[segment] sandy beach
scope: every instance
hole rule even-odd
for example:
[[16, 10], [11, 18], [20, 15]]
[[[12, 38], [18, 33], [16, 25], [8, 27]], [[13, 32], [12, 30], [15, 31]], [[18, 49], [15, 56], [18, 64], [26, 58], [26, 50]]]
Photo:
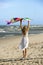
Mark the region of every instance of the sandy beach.
[[23, 60], [21, 60], [22, 56], [22, 52], [18, 47], [20, 43], [22, 36], [14, 36], [8, 37], [0, 38], [0, 65], [43, 65], [43, 34], [30, 34], [29, 37], [29, 42], [30, 42], [28, 47], [27, 50], [27, 58], [26, 58]]

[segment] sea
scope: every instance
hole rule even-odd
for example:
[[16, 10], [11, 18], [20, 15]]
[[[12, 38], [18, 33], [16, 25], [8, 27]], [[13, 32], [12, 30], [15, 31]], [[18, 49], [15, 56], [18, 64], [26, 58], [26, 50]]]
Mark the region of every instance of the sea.
[[[19, 25], [15, 26], [16, 25], [9, 25], [11, 26], [6, 25], [2, 25], [1, 27], [0, 25], [0, 37], [4, 37], [2, 38], [7, 37], [20, 35], [22, 34], [22, 32]], [[30, 34], [38, 34], [43, 33], [43, 25], [30, 25], [30, 30], [27, 32]]]

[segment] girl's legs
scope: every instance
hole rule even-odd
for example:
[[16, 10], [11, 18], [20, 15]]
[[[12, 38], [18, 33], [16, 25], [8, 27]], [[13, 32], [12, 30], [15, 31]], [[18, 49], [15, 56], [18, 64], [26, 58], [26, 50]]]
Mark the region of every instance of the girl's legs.
[[25, 51], [23, 49], [23, 59], [25, 56]]
[[27, 49], [25, 47], [25, 58], [27, 54]]
[[26, 47], [24, 51], [23, 49], [23, 56], [25, 59], [27, 52], [27, 50]]

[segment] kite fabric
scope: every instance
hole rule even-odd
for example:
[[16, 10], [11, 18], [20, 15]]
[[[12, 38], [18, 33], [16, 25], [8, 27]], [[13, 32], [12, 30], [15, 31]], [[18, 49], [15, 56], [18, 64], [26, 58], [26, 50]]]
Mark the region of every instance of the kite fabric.
[[32, 19], [28, 18], [13, 18], [9, 21], [7, 21], [7, 24], [9, 24], [17, 22], [21, 20], [31, 21], [30, 20]]

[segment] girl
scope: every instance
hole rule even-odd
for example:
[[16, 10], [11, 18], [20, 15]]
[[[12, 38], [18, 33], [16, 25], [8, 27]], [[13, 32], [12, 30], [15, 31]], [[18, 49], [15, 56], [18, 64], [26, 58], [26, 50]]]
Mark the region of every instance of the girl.
[[27, 54], [27, 49], [29, 41], [28, 36], [29, 24], [29, 20], [28, 22], [28, 26], [26, 26], [22, 27], [22, 20], [20, 20], [20, 26], [22, 33], [22, 38], [21, 42], [19, 46], [19, 48], [23, 50], [23, 58], [25, 58]]

